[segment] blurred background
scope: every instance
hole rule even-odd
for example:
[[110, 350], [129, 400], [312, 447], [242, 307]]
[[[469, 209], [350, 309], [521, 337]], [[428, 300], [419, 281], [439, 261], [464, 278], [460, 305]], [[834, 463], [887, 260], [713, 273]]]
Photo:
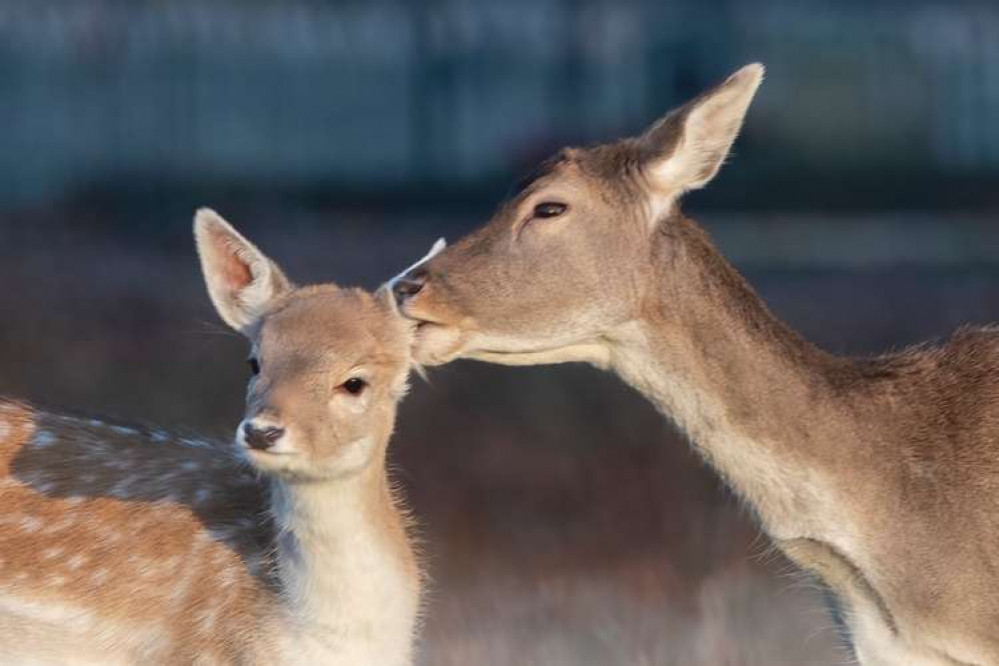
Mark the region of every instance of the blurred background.
[[[594, 142], [631, 134], [749, 61], [764, 61], [769, 74], [728, 165], [714, 183], [684, 204], [780, 314], [818, 343], [841, 353], [871, 353], [945, 335], [962, 323], [999, 320], [999, 4], [968, 0], [699, 0], [311, 1], [295, 0], [1, 0], [0, 19], [0, 393], [227, 436], [242, 411], [245, 345], [218, 322], [203, 291], [189, 233], [195, 206], [215, 206], [300, 281], [331, 280], [373, 287], [417, 258], [441, 234], [453, 240], [485, 221], [519, 174], [561, 145]], [[751, 520], [666, 421], [614, 379], [584, 367], [510, 369], [459, 362], [417, 382], [400, 415], [393, 459], [419, 520], [433, 582], [420, 658], [421, 665], [827, 666], [847, 660], [817, 591], [769, 549]]]

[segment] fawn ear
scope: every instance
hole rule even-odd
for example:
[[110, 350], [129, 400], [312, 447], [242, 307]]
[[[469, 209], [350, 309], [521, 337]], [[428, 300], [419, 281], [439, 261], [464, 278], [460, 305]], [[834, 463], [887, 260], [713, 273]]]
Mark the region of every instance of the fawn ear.
[[764, 68], [760, 63], [744, 66], [719, 85], [665, 116], [650, 127], [639, 139], [644, 172], [656, 196], [671, 201], [686, 191], [703, 187], [716, 175], [737, 136], [748, 108], [763, 78]]
[[279, 268], [219, 215], [211, 209], [200, 209], [195, 215], [194, 228], [197, 249], [210, 298], [220, 316], [232, 328], [242, 331], [256, 320], [268, 304], [277, 296], [291, 289], [292, 285]]

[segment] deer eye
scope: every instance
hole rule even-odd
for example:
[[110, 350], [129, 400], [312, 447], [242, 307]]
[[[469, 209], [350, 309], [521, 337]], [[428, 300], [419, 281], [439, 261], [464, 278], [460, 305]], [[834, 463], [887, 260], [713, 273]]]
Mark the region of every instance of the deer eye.
[[351, 377], [342, 384], [342, 388], [350, 394], [353, 395], [360, 395], [368, 384], [363, 379], [356, 377]]
[[250, 357], [247, 361], [250, 371], [253, 376], [259, 375], [260, 371], [260, 365], [258, 359], [255, 357]]
[[561, 215], [566, 211], [568, 207], [566, 204], [554, 202], [543, 202], [535, 206], [534, 211], [534, 217], [546, 219], [556, 217]]

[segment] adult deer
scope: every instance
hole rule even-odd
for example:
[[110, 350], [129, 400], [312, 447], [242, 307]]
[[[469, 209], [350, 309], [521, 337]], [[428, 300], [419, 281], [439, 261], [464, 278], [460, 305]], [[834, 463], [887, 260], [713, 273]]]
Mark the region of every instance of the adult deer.
[[800, 566], [817, 574], [842, 600], [859, 660], [866, 665], [999, 665], [999, 331], [963, 329], [940, 348], [923, 347], [871, 359], [840, 358], [814, 347], [775, 317], [678, 204], [683, 193], [707, 185], [725, 159], [764, 73], [755, 63], [740, 70], [717, 87], [661, 119], [640, 136], [593, 148], [561, 150], [481, 229], [392, 282], [403, 312], [418, 322], [416, 360], [429, 365], [465, 358], [515, 365], [582, 361], [615, 372], [675, 421], [702, 454], [755, 511], [778, 547]]
[[409, 664], [421, 579], [385, 466], [386, 448], [409, 368], [412, 325], [397, 314], [392, 299], [330, 285], [295, 288], [273, 262], [213, 212], [201, 211], [194, 227], [209, 294], [223, 320], [251, 340], [251, 372], [245, 416], [236, 434], [236, 447], [173, 434], [38, 411], [18, 402], [0, 401], [0, 659], [3, 664], [336, 664], [344, 666]]

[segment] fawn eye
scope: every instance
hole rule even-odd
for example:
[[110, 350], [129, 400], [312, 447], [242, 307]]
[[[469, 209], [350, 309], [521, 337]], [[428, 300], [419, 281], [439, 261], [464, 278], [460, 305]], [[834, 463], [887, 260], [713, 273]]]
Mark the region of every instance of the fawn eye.
[[342, 384], [342, 388], [352, 395], [359, 395], [365, 388], [367, 384], [363, 379], [356, 377], [352, 377]]
[[535, 206], [534, 211], [534, 217], [546, 219], [556, 217], [561, 215], [566, 211], [568, 207], [566, 204], [554, 202], [544, 202]]
[[260, 374], [260, 365], [258, 359], [255, 357], [251, 357], [247, 360], [250, 370], [251, 374], [255, 376]]

